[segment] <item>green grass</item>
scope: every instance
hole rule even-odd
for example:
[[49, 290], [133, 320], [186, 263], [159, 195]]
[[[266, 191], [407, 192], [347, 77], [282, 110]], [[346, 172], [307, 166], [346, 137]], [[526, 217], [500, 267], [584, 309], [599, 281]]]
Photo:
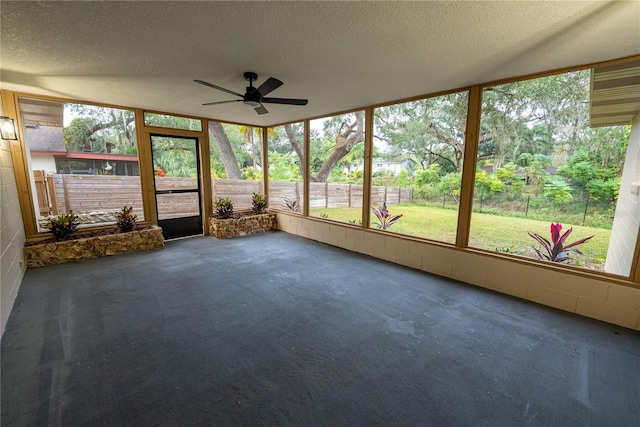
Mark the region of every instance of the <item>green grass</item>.
[[[527, 234], [528, 230], [549, 239], [550, 234], [550, 222], [522, 218], [473, 213], [470, 234], [469, 246], [477, 248], [536, 257], [533, 246], [538, 244]], [[402, 218], [387, 231], [449, 243], [455, 243], [457, 220], [457, 210], [423, 206], [407, 205], [396, 205], [388, 207], [391, 214], [404, 214]], [[565, 230], [573, 225], [573, 231], [567, 240], [567, 244], [594, 234], [594, 239], [578, 247], [585, 255], [571, 254], [576, 264], [600, 264], [600, 269], [606, 257], [611, 230], [575, 225], [564, 223], [562, 218], [558, 218], [558, 222], [562, 223]], [[327, 215], [329, 219], [346, 222], [361, 219], [361, 208], [334, 208], [332, 209], [312, 209], [310, 213], [314, 216]], [[372, 215], [372, 221], [376, 218]]]

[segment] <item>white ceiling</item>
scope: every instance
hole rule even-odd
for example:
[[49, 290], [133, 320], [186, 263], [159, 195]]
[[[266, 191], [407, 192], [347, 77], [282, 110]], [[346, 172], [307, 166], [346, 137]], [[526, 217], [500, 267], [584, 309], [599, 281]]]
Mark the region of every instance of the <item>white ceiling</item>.
[[[640, 1], [517, 1], [327, 2], [304, 1], [294, 2], [122, 1], [78, 2], [0, 1], [0, 83], [5, 89], [259, 125], [279, 124], [518, 75], [640, 54]], [[260, 116], [240, 103], [204, 107], [201, 103], [234, 99], [232, 95], [196, 84], [192, 79], [200, 79], [242, 93], [246, 84], [242, 76], [244, 70], [258, 73], [258, 85], [271, 75], [285, 83], [268, 96], [276, 97], [309, 98], [308, 106], [265, 105], [271, 113]]]

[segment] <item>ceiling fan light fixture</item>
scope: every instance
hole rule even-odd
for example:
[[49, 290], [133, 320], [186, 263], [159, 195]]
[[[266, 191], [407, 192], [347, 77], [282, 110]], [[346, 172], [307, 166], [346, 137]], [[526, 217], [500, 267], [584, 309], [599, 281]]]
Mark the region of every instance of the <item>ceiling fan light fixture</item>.
[[243, 104], [252, 108], [256, 108], [260, 106], [261, 104], [260, 102], [252, 100], [245, 100], [243, 103]]

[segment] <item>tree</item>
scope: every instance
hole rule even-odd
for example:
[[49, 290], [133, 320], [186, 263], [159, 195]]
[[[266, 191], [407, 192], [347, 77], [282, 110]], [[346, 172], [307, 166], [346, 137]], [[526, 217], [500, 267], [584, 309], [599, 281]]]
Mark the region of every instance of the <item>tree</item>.
[[532, 154], [527, 152], [521, 154], [518, 158], [518, 164], [524, 168], [526, 184], [533, 188], [535, 196], [543, 186], [546, 180], [547, 173], [545, 168], [551, 165], [552, 162], [550, 157], [542, 154]]
[[72, 151], [89, 151], [97, 153], [109, 152], [129, 155], [137, 153], [137, 144], [135, 135], [134, 116], [133, 111], [81, 104], [64, 104], [65, 115], [75, 116], [68, 126], [63, 129], [63, 133], [67, 150]]
[[594, 162], [589, 158], [589, 154], [584, 151], [576, 151], [568, 160], [566, 164], [561, 166], [558, 170], [559, 174], [563, 176], [578, 190], [584, 195], [586, 192], [588, 182], [597, 178], [598, 174], [597, 168]]
[[364, 136], [364, 111], [358, 111], [353, 113], [337, 116], [329, 120], [325, 121], [324, 128], [325, 135], [332, 135], [331, 139], [326, 139], [322, 142], [331, 144], [331, 150], [328, 156], [322, 162], [316, 173], [309, 178], [315, 182], [326, 182], [332, 172], [340, 160], [346, 156], [354, 147], [357, 144], [363, 142]]
[[284, 125], [286, 135], [289, 141], [290, 145], [298, 157], [300, 161], [298, 163], [301, 177], [304, 176], [304, 168], [305, 160], [304, 151], [301, 143], [298, 137], [300, 130], [295, 128], [293, 124]]
[[222, 162], [228, 179], [241, 179], [241, 172], [234, 152], [227, 135], [220, 122], [213, 121], [209, 121], [209, 131], [212, 135]]
[[407, 158], [416, 165], [417, 169], [427, 170], [433, 163], [438, 163], [445, 173], [460, 171], [462, 158], [464, 151], [464, 139], [468, 96], [466, 92], [453, 94], [383, 107], [375, 109], [375, 138], [380, 141], [387, 147], [387, 158], [399, 157]]
[[155, 137], [153, 145], [153, 155], [154, 169], [161, 169], [166, 176], [177, 177], [197, 177], [197, 171], [195, 147], [192, 141], [180, 138], [164, 137]]

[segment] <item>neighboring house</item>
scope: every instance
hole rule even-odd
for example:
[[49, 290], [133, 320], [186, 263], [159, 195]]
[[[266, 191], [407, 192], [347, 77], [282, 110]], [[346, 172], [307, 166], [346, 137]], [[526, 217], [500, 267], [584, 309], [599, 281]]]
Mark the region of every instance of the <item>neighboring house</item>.
[[[396, 175], [403, 169], [408, 169], [409, 161], [408, 159], [404, 158], [387, 159], [381, 158], [373, 158], [372, 163], [372, 173], [384, 171], [389, 171]], [[359, 170], [363, 171], [364, 167], [364, 162], [360, 159], [351, 162], [349, 166], [349, 173]]]
[[138, 156], [128, 155], [108, 153], [96, 153], [89, 151], [76, 152], [67, 150], [65, 145], [62, 127], [30, 124], [26, 124], [25, 128], [26, 138], [28, 142], [33, 170], [42, 170], [46, 173], [85, 174], [106, 174], [139, 176]]

